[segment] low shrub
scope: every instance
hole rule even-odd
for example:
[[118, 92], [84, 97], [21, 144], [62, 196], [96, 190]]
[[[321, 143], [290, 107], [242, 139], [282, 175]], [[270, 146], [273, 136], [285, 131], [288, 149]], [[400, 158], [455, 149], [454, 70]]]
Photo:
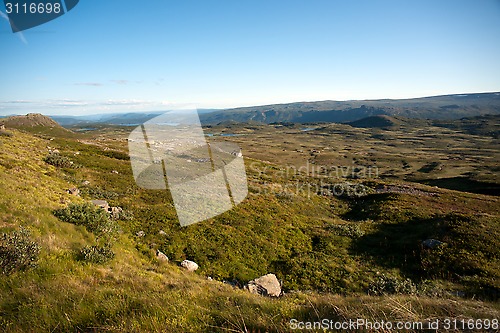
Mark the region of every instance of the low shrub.
[[388, 276], [384, 274], [380, 274], [375, 281], [370, 284], [368, 290], [368, 294], [377, 296], [389, 294], [402, 294], [413, 295], [417, 294], [417, 286], [408, 278], [404, 279], [400, 279], [393, 277]]
[[126, 210], [122, 210], [118, 215], [117, 219], [125, 221], [132, 221], [134, 219], [134, 215], [132, 211]]
[[418, 294], [422, 296], [433, 297], [442, 297], [446, 296], [449, 292], [444, 289], [443, 286], [441, 286], [439, 282], [435, 280], [423, 280], [418, 286]]
[[110, 246], [108, 245], [100, 246], [94, 245], [92, 246], [86, 246], [81, 249], [79, 255], [79, 260], [83, 261], [100, 264], [105, 263], [113, 259], [115, 255]]
[[109, 218], [109, 214], [101, 208], [88, 203], [84, 204], [70, 204], [65, 208], [59, 209], [54, 211], [54, 215], [63, 221], [77, 225], [83, 225], [88, 231], [100, 236], [105, 236], [103, 235], [112, 236], [117, 232], [118, 227], [116, 223]]
[[46, 156], [43, 160], [45, 162], [56, 167], [63, 168], [74, 168], [78, 167], [67, 157], [63, 156], [58, 153], [50, 153], [50, 154]]
[[107, 151], [103, 151], [103, 155], [108, 157], [120, 160], [130, 160], [130, 158], [128, 154], [120, 151], [109, 150]]
[[335, 234], [341, 236], [343, 236], [353, 238], [358, 238], [364, 235], [364, 231], [356, 224], [341, 224], [337, 225], [334, 225], [330, 226], [330, 230]]
[[30, 239], [30, 233], [25, 229], [21, 229], [10, 233], [3, 233], [0, 237], [0, 271], [4, 274], [8, 275], [17, 271], [35, 267], [38, 260], [40, 250], [40, 246], [35, 242]]
[[86, 186], [88, 187], [82, 187], [80, 190], [82, 195], [84, 195], [93, 198], [107, 199], [108, 200], [115, 199], [119, 197], [119, 194], [115, 192], [104, 189], [100, 187], [90, 187]]

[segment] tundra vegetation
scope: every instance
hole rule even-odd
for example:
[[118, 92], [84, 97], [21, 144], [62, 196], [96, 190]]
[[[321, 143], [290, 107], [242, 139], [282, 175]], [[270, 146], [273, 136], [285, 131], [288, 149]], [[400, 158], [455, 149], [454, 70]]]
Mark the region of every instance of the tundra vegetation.
[[[142, 189], [135, 185], [127, 155], [127, 137], [132, 127], [100, 126], [92, 131], [72, 132], [54, 127], [7, 128], [9, 135], [0, 135], [0, 326], [4, 332], [85, 332], [116, 331], [139, 332], [289, 332], [289, 320], [316, 321], [326, 318], [342, 322], [349, 319], [423, 321], [436, 318], [500, 318], [499, 293], [500, 289], [499, 156], [497, 135], [447, 121], [444, 128], [420, 121], [400, 118], [374, 128], [337, 124], [228, 124], [205, 127], [210, 140], [225, 140], [239, 144], [243, 148], [249, 188], [248, 197], [237, 207], [213, 219], [181, 228], [168, 191]], [[283, 295], [278, 298], [257, 296], [237, 287], [268, 273], [274, 273], [282, 283]], [[121, 207], [128, 218], [114, 219], [102, 209], [88, 204], [92, 200], [107, 200], [111, 206]], [[187, 272], [178, 266], [186, 258], [200, 265], [196, 272]], [[79, 187], [80, 195], [67, 194], [67, 188]], [[167, 255], [168, 261], [157, 260], [157, 250]], [[59, 150], [56, 157], [48, 151]]]

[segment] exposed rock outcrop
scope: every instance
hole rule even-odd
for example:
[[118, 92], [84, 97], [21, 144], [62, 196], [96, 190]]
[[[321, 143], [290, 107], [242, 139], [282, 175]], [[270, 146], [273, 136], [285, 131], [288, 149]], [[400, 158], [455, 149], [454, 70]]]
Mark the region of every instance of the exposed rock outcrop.
[[243, 287], [248, 290], [252, 293], [257, 294], [264, 296], [277, 297], [281, 295], [281, 287], [279, 282], [277, 278], [274, 274], [267, 274], [251, 281]]

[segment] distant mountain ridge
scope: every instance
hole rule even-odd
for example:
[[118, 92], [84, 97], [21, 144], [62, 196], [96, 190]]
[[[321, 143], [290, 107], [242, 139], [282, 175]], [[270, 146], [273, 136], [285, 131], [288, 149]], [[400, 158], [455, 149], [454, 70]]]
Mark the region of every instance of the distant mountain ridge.
[[[500, 92], [484, 93], [460, 94], [396, 100], [387, 99], [371, 100], [335, 101], [301, 102], [236, 108], [223, 110], [211, 109], [198, 109], [202, 125], [210, 125], [224, 123], [314, 123], [321, 122], [348, 123], [371, 117], [376, 117], [365, 121], [376, 120], [379, 125], [382, 120], [381, 116], [437, 120], [450, 120], [500, 114]], [[55, 121], [65, 127], [100, 124], [136, 126], [166, 112], [166, 111], [137, 112], [72, 116], [49, 116]], [[14, 116], [0, 119], [0, 124], [8, 119], [21, 116]], [[32, 119], [26, 122], [31, 124], [36, 119]], [[374, 125], [366, 123], [362, 127]], [[15, 123], [19, 122], [21, 118], [16, 118]], [[55, 126], [46, 122], [46, 126]]]
[[208, 124], [219, 123], [227, 121], [246, 122], [250, 121], [264, 123], [286, 122], [297, 123], [330, 122], [352, 122], [363, 118], [382, 115], [411, 118], [430, 119], [457, 119], [492, 114], [500, 114], [500, 93], [482, 93], [450, 95], [394, 100], [387, 99], [377, 100], [304, 102], [248, 107], [224, 110], [201, 115], [202, 123]]
[[[102, 114], [75, 116], [52, 116], [50, 117], [63, 126], [69, 126], [91, 124], [98, 123], [114, 125], [135, 126], [139, 125], [147, 121], [168, 111], [168, 110], [162, 111], [140, 112]], [[198, 109], [198, 114], [203, 114], [218, 111], [220, 109]]]

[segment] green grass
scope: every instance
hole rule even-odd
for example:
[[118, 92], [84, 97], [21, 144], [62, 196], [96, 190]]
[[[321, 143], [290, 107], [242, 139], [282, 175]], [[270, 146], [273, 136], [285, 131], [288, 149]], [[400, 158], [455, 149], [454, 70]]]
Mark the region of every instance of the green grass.
[[[333, 131], [341, 130], [343, 125], [333, 125], [318, 133], [303, 132], [304, 141], [297, 140], [293, 126], [275, 131], [267, 126], [248, 129], [236, 126], [232, 131], [245, 131], [247, 136], [232, 137], [248, 148], [246, 162], [250, 193], [242, 204], [218, 217], [186, 227], [180, 227], [168, 191], [142, 190], [135, 185], [126, 156], [125, 131], [104, 129], [91, 135], [61, 134], [51, 140], [12, 130], [13, 136], [0, 138], [0, 232], [11, 232], [23, 227], [31, 231], [31, 238], [41, 246], [37, 267], [0, 276], [0, 326], [5, 332], [66, 331], [188, 332], [255, 331], [288, 332], [290, 318], [315, 321], [324, 318], [343, 320], [362, 318], [374, 320], [424, 320], [430, 318], [499, 318], [500, 308], [497, 303], [500, 277], [498, 248], [499, 228], [497, 197], [441, 189], [411, 183], [418, 193], [374, 193], [377, 186], [388, 181], [378, 178], [348, 179], [353, 184], [361, 183], [371, 188], [370, 194], [360, 197], [351, 196], [337, 197], [318, 194], [320, 181], [345, 183], [347, 178], [331, 174], [309, 175], [304, 172], [290, 172], [289, 165], [300, 166], [297, 156], [303, 156], [290, 148], [302, 145], [305, 151], [339, 137]], [[107, 255], [94, 222], [103, 219], [99, 210], [84, 204], [91, 199], [107, 199], [111, 206], [119, 206], [132, 213], [134, 219], [113, 221], [120, 227], [112, 242], [113, 257]], [[238, 280], [241, 284], [272, 271], [283, 281], [284, 296], [278, 299], [260, 297], [224, 284], [222, 280]], [[357, 152], [371, 147], [363, 140], [371, 135], [366, 129], [353, 129], [349, 151], [339, 146], [303, 158], [316, 160], [319, 165], [333, 159], [328, 165], [346, 165], [344, 155], [363, 160]], [[373, 157], [383, 170], [392, 167], [396, 176], [390, 183], [408, 185], [403, 179], [406, 172], [398, 148], [383, 147], [388, 150]], [[57, 168], [42, 161], [48, 151], [48, 145], [81, 166], [77, 169]], [[435, 238], [445, 242], [445, 246], [435, 251], [422, 249], [421, 240]], [[184, 259], [195, 260], [201, 267], [196, 273], [186, 273], [177, 266]], [[410, 155], [405, 157], [413, 171], [436, 158], [438, 152], [416, 163]], [[170, 258], [169, 264], [157, 261], [154, 255], [158, 248]], [[82, 198], [67, 194], [66, 189], [75, 186], [81, 188]], [[485, 168], [490, 164], [481, 162], [466, 168]], [[82, 261], [82, 248], [90, 255]], [[145, 231], [145, 237], [135, 236], [138, 231]], [[289, 142], [280, 147], [278, 140]], [[251, 148], [258, 143], [266, 147]]]

